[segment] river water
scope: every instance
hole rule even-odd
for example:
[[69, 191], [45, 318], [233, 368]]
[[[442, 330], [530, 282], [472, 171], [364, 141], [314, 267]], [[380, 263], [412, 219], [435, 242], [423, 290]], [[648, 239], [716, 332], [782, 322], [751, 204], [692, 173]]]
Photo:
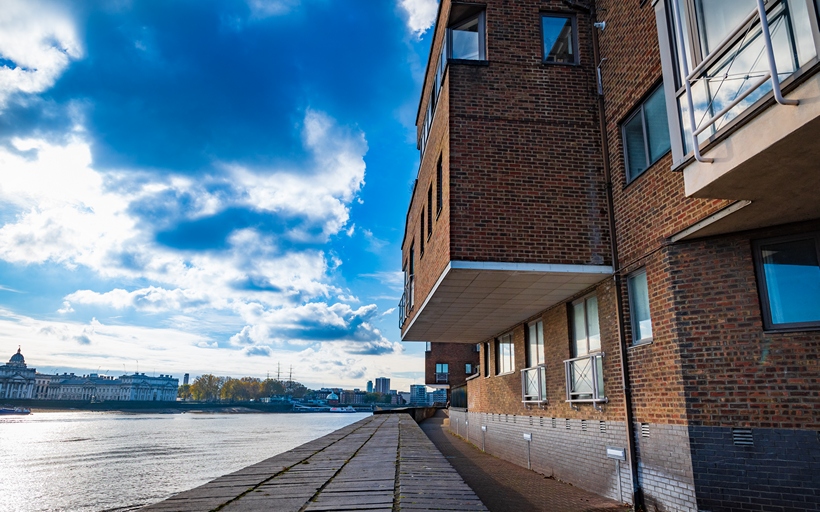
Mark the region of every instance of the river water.
[[157, 501], [288, 450], [366, 417], [370, 413], [234, 414], [129, 414], [109, 412], [79, 412], [44, 412], [23, 416], [0, 418], [0, 511], [18, 512], [41, 511], [115, 511], [132, 510]]

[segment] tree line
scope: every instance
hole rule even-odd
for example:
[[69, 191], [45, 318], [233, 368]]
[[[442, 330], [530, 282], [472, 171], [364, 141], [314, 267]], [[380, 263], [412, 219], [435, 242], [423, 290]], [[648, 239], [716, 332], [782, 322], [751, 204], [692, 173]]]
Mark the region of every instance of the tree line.
[[179, 386], [178, 397], [187, 400], [191, 399], [199, 401], [248, 401], [278, 395], [287, 395], [297, 399], [305, 396], [309, 390], [299, 382], [291, 381], [282, 381], [275, 379], [262, 379], [250, 377], [244, 377], [237, 379], [229, 377], [220, 377], [210, 374], [206, 374], [196, 378], [192, 384]]

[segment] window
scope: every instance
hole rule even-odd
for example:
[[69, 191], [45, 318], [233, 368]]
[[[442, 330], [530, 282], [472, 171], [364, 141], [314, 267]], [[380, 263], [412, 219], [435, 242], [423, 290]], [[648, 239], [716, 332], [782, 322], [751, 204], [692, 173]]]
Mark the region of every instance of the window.
[[820, 232], [812, 234], [759, 241], [754, 243], [757, 275], [760, 291], [763, 312], [764, 326], [768, 328], [796, 328], [820, 326]]
[[427, 231], [427, 235], [428, 241], [432, 234], [433, 226], [433, 220], [432, 213], [433, 209], [432, 200], [432, 183], [428, 189], [427, 200], [427, 224], [428, 228]]
[[490, 343], [486, 342], [488, 343], [484, 343], [483, 348], [484, 376], [487, 377], [490, 375]]
[[571, 16], [551, 14], [545, 14], [541, 16], [542, 37], [543, 43], [543, 62], [550, 63], [577, 64], [577, 56], [575, 36], [576, 31], [575, 24], [576, 24], [575, 17]]
[[424, 245], [425, 239], [425, 218], [424, 207], [422, 207], [422, 212], [420, 216], [420, 232], [419, 230], [420, 238], [420, 256], [423, 256], [424, 252], [425, 244]]
[[532, 367], [544, 363], [544, 346], [543, 323], [542, 321], [539, 321], [528, 324], [527, 347], [527, 366]]
[[460, 60], [485, 60], [485, 16], [483, 11], [477, 14], [453, 24], [448, 28], [450, 54], [449, 58]]
[[465, 366], [465, 374], [468, 375], [468, 376], [473, 374], [473, 370], [474, 366], [470, 363], [466, 363]]
[[409, 272], [407, 275], [408, 278], [405, 284], [405, 290], [407, 294], [407, 301], [408, 307], [411, 311], [414, 306], [414, 244], [411, 244], [409, 255], [409, 263], [408, 261]]
[[632, 329], [632, 335], [633, 343], [637, 344], [651, 341], [652, 337], [652, 326], [650, 314], [648, 288], [646, 270], [644, 269], [634, 273], [627, 278], [628, 282], [628, 291]]
[[514, 363], [513, 340], [512, 333], [508, 333], [496, 340], [496, 375], [510, 373], [514, 371]]
[[448, 363], [437, 363], [436, 366], [436, 373], [445, 373], [443, 374], [449, 373], [449, 367]]
[[440, 156], [438, 161], [436, 175], [436, 196], [437, 216], [441, 212], [443, 205], [442, 206], [443, 194], [442, 190], [443, 180], [442, 157]]
[[665, 101], [662, 87], [657, 87], [622, 126], [622, 133], [627, 174], [627, 181], [631, 182], [669, 151], [671, 147]]
[[598, 305], [596, 296], [590, 296], [573, 303], [572, 308], [572, 331], [573, 335], [572, 352], [572, 357], [578, 357], [601, 351], [601, 342], [598, 317]]
[[597, 296], [590, 296], [572, 303], [571, 320], [570, 319], [572, 336], [571, 344], [572, 358], [565, 361], [567, 396], [567, 402], [590, 402], [595, 403], [606, 402], [604, 395], [603, 366], [603, 358], [598, 317]]

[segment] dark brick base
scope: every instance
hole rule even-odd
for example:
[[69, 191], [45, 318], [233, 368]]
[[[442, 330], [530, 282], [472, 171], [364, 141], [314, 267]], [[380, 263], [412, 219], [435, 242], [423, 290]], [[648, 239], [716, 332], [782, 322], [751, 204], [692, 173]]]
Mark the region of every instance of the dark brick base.
[[732, 429], [723, 427], [690, 427], [689, 432], [698, 506], [700, 510], [712, 512], [727, 511], [820, 511], [820, 433], [812, 430], [766, 429], [752, 429], [752, 446], [734, 444]]

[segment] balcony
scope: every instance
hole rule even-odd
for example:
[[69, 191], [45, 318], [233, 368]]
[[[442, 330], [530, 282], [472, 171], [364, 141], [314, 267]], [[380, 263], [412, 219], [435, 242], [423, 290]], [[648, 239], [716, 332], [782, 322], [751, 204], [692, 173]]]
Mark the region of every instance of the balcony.
[[604, 352], [582, 356], [564, 361], [566, 380], [566, 403], [591, 403], [596, 404], [605, 403], [609, 400], [604, 395], [603, 372], [603, 364]]
[[449, 383], [449, 373], [435, 373], [435, 383], [440, 384], [445, 384]]
[[478, 343], [491, 337], [509, 326], [522, 321], [555, 304], [597, 283], [612, 273], [612, 267], [605, 265], [575, 265], [450, 261], [415, 314], [403, 328], [402, 341], [428, 341], [437, 342]]
[[543, 404], [547, 402], [546, 387], [546, 369], [545, 365], [538, 365], [533, 367], [527, 368], [521, 370], [522, 389], [522, 402], [526, 404]]
[[[820, 217], [820, 201], [815, 200], [820, 181], [815, 165], [820, 159], [820, 83], [818, 56], [817, 3], [794, 0], [745, 0], [723, 5], [674, 0], [667, 3], [678, 16], [663, 13], [662, 1], [656, 7], [664, 18], [670, 20], [674, 41], [667, 41], [678, 56], [678, 71], [672, 58], [663, 63], [668, 99], [673, 93], [681, 124], [683, 145], [673, 149], [677, 167], [683, 172], [687, 197], [736, 200], [733, 205], [676, 236], [680, 239], [713, 235], [812, 219]], [[675, 74], [685, 77], [674, 93]], [[716, 12], [700, 12], [712, 8]]]
[[403, 327], [413, 308], [414, 284], [414, 276], [410, 274], [405, 284], [402, 296], [398, 305], [399, 323], [399, 329]]

